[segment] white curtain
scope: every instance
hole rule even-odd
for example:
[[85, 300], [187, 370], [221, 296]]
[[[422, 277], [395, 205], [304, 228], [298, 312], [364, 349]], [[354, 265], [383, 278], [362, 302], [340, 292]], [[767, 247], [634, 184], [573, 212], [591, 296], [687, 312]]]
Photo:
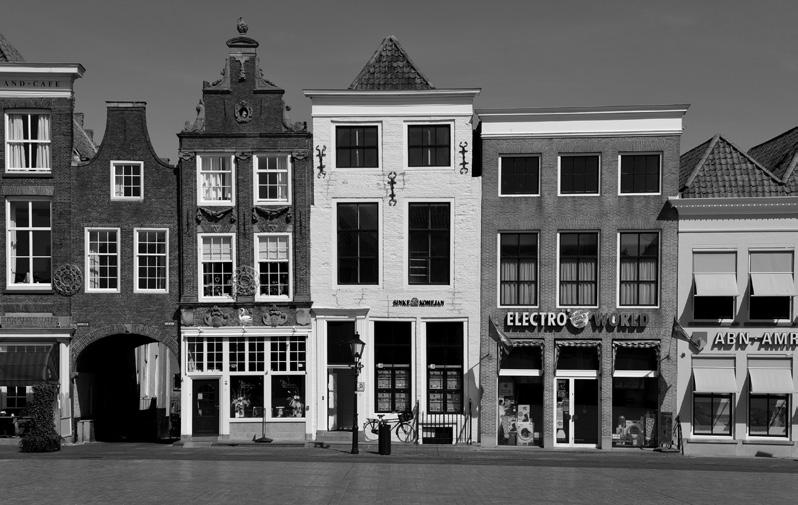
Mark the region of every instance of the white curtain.
[[7, 168], [26, 168], [25, 144], [12, 141], [22, 141], [24, 138], [24, 122], [26, 117], [21, 115], [9, 115], [9, 128], [8, 137], [9, 141], [8, 146], [9, 157], [7, 164]]
[[564, 260], [561, 261], [560, 268], [560, 300], [562, 305], [578, 305], [578, 285], [575, 283], [566, 281], [577, 281], [578, 261], [574, 260]]
[[38, 140], [43, 141], [48, 141], [45, 143], [41, 142], [36, 144], [36, 168], [43, 169], [50, 169], [50, 117], [47, 115], [38, 115]]

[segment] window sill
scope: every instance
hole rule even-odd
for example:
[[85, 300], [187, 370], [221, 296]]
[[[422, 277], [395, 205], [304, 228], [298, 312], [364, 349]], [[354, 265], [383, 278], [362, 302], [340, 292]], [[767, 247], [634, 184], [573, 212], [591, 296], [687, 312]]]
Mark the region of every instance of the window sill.
[[743, 440], [742, 443], [744, 445], [768, 445], [791, 446], [795, 443], [786, 437], [762, 437], [760, 438], [751, 438]]
[[87, 294], [118, 294], [122, 292], [118, 289], [86, 289], [85, 292]]
[[270, 200], [266, 201], [260, 200], [256, 200], [254, 203], [255, 206], [290, 206], [292, 203], [288, 200]]
[[169, 294], [169, 290], [135, 290], [134, 288], [134, 294], [155, 295], [162, 295]]
[[534, 194], [501, 194], [501, 193], [497, 195], [500, 198], [538, 198], [541, 196], [540, 193]]
[[143, 197], [116, 197], [112, 196], [110, 200], [113, 202], [124, 202], [137, 203], [141, 203], [145, 200], [144, 199]]
[[649, 193], [623, 193], [619, 192], [617, 196], [624, 196], [622, 197], [629, 196], [661, 196], [662, 194], [661, 192]]
[[209, 206], [216, 207], [233, 207], [235, 206], [234, 202], [230, 201], [214, 201], [210, 202], [202, 201], [198, 201], [197, 204], [198, 207], [205, 207]]
[[694, 435], [695, 438], [688, 438], [684, 440], [686, 443], [697, 444], [737, 444], [737, 440], [733, 439], [731, 435], [726, 436]]
[[8, 295], [19, 294], [23, 295], [26, 294], [49, 295], [54, 294], [52, 287], [49, 285], [45, 287], [8, 287], [4, 290], [4, 294], [10, 294]]
[[4, 178], [52, 178], [53, 176], [52, 171], [48, 172], [34, 172], [12, 171], [7, 171], [7, 169], [4, 173]]
[[558, 193], [558, 195], [556, 196], [563, 197], [597, 197], [602, 195], [599, 193]]

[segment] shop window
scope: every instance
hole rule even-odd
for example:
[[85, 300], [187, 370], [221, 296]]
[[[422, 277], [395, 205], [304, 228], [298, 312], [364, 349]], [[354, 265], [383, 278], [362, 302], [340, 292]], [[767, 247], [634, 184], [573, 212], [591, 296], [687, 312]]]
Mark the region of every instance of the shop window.
[[598, 155], [562, 155], [560, 158], [560, 195], [578, 195], [599, 194], [599, 171], [600, 159]]
[[6, 172], [51, 172], [51, 117], [49, 113], [38, 113], [12, 113], [6, 114]]
[[599, 363], [597, 346], [565, 345], [557, 347], [556, 370], [599, 370]]
[[693, 267], [695, 291], [693, 298], [693, 318], [703, 320], [729, 320], [734, 318], [736, 303], [736, 297], [738, 293], [736, 271], [736, 252], [724, 252], [700, 251], [693, 254]]
[[409, 203], [409, 272], [408, 283], [412, 285], [420, 284], [433, 285], [447, 285], [450, 281], [450, 203]]
[[589, 233], [560, 233], [559, 238], [559, 306], [597, 306], [598, 278], [598, 233], [591, 232]]
[[355, 325], [354, 321], [327, 321], [327, 365], [353, 365], [353, 358], [349, 342], [354, 338], [355, 332]]
[[272, 397], [271, 405], [272, 409], [272, 417], [277, 418], [305, 418], [305, 375], [297, 375], [279, 376], [272, 376], [272, 389], [271, 393]]
[[498, 445], [517, 446], [542, 446], [543, 398], [543, 377], [500, 377], [498, 385]]
[[262, 375], [254, 376], [240, 376], [234, 375], [230, 377], [230, 397], [231, 401], [230, 412], [230, 419], [247, 418], [259, 418], [263, 416], [264, 381]]
[[540, 156], [501, 156], [499, 162], [499, 176], [500, 196], [538, 196], [540, 193]]
[[537, 346], [530, 346], [518, 345], [512, 347], [508, 354], [503, 354], [500, 363], [500, 370], [514, 369], [537, 370], [542, 369], [541, 347]]
[[716, 435], [731, 436], [732, 432], [732, 416], [733, 394], [693, 393], [693, 434], [698, 435]]
[[461, 413], [463, 408], [463, 324], [458, 322], [436, 322], [426, 323], [427, 357], [427, 411], [432, 414], [439, 413]]
[[500, 233], [500, 306], [537, 306], [537, 293], [538, 237], [537, 233]]
[[271, 155], [259, 155], [255, 156], [254, 168], [255, 172], [256, 198], [256, 204], [290, 203], [290, 167], [291, 165], [289, 156], [285, 155], [269, 154]]
[[186, 337], [187, 361], [187, 372], [221, 372], [223, 363], [223, 338], [215, 337], [202, 338], [198, 337]]
[[339, 285], [376, 285], [379, 281], [379, 209], [377, 203], [338, 203], [337, 208], [337, 277]]
[[118, 161], [111, 161], [112, 179], [111, 200], [128, 200], [139, 201], [143, 199], [143, 162], [129, 161], [124, 162]]
[[620, 157], [620, 194], [660, 194], [660, 155], [656, 154], [622, 154]]
[[136, 292], [155, 292], [164, 293], [168, 292], [168, 229], [135, 229], [134, 234], [135, 239], [134, 248], [134, 267]]
[[198, 205], [234, 205], [234, 178], [233, 155], [202, 155], [197, 157], [198, 169]]
[[52, 251], [51, 247], [52, 235], [51, 212], [51, 202], [47, 200], [8, 200], [6, 204], [7, 246], [8, 253], [7, 264], [7, 284], [9, 288], [42, 289], [51, 289]]
[[749, 300], [750, 319], [755, 320], [789, 320], [791, 311], [791, 297], [758, 297], [752, 296]]
[[292, 270], [291, 259], [291, 234], [263, 233], [256, 234], [257, 260], [257, 271], [259, 280], [258, 299], [274, 298], [291, 299], [291, 274]]
[[232, 298], [233, 294], [232, 280], [235, 264], [234, 236], [230, 234], [199, 234], [200, 251], [199, 258], [200, 264], [201, 298]]
[[793, 274], [793, 251], [753, 251], [749, 253], [751, 285], [751, 295], [749, 299], [749, 317], [753, 320], [791, 320], [791, 312], [792, 298], [795, 293]]
[[407, 129], [408, 141], [408, 167], [449, 167], [451, 163], [451, 125], [409, 125]]
[[374, 352], [376, 384], [375, 393], [376, 412], [405, 412], [411, 409], [410, 401], [411, 387], [411, 322], [390, 322], [376, 321], [374, 325]]
[[336, 126], [336, 168], [375, 168], [379, 167], [378, 152], [378, 126]]
[[87, 292], [119, 292], [120, 288], [119, 281], [120, 260], [119, 255], [119, 229], [96, 229], [86, 228], [86, 234]]
[[306, 361], [306, 342], [304, 337], [273, 337], [271, 340], [271, 370], [274, 372], [304, 372]]
[[748, 423], [749, 435], [758, 436], [787, 437], [790, 419], [789, 400], [789, 395], [785, 394], [769, 394], [761, 395], [751, 394], [749, 397], [749, 416]]
[[654, 306], [658, 305], [659, 241], [659, 234], [655, 232], [646, 233], [620, 233], [619, 242], [620, 246], [619, 259], [619, 306]]
[[613, 420], [615, 424], [612, 436], [612, 446], [625, 446], [640, 447], [656, 445], [656, 423], [658, 408], [658, 380], [654, 378], [630, 377], [613, 377]]

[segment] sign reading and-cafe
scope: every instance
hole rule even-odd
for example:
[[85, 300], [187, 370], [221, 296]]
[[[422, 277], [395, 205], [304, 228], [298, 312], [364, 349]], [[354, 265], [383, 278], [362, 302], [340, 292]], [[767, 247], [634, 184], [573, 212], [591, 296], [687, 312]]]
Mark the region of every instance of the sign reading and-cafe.
[[573, 311], [545, 312], [507, 312], [504, 323], [508, 327], [537, 327], [562, 328], [569, 324], [578, 329], [585, 328], [591, 320], [594, 326], [604, 328], [643, 328], [647, 326], [648, 320], [648, 314], [641, 312], [592, 312], [581, 310], [571, 310]]

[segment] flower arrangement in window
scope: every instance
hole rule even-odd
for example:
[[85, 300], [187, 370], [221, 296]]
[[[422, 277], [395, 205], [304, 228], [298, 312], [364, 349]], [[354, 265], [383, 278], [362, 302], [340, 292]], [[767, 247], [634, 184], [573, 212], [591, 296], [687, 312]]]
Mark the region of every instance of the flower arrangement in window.
[[230, 403], [233, 408], [236, 418], [241, 418], [245, 417], [245, 409], [250, 407], [251, 403], [248, 397], [247, 397], [240, 394], [235, 396], [235, 399]]

